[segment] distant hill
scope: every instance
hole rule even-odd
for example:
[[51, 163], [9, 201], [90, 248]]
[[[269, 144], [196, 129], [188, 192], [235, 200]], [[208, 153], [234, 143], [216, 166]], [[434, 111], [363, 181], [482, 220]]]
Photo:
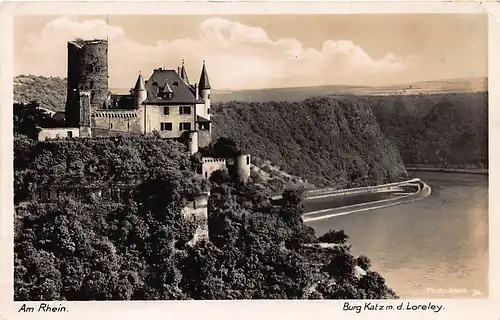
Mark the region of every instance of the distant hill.
[[279, 101], [298, 102], [313, 97], [344, 95], [354, 95], [358, 96], [373, 95], [391, 95], [424, 94], [462, 92], [482, 92], [487, 91], [487, 78], [470, 78], [466, 79], [456, 79], [433, 81], [428, 81], [390, 86], [379, 87], [357, 86], [339, 86], [333, 85], [302, 87], [280, 88], [263, 89], [230, 91], [225, 90], [213, 90], [212, 95], [212, 101], [217, 102], [242, 101], [247, 102], [256, 102]]
[[419, 164], [449, 168], [488, 168], [488, 92], [468, 93], [457, 93], [422, 95], [374, 96], [355, 97], [360, 101], [369, 104], [383, 132], [398, 148], [406, 165]]
[[[212, 101], [216, 103], [233, 101], [254, 102], [282, 101], [297, 102], [314, 97], [345, 95], [354, 95], [358, 96], [371, 95], [414, 94], [464, 92], [482, 92], [487, 91], [487, 78], [470, 78], [468, 79], [455, 79], [435, 81], [427, 81], [393, 86], [381, 87], [334, 85], [263, 89], [230, 91], [226, 90], [212, 90]], [[66, 79], [51, 77], [28, 75], [19, 75], [14, 78], [14, 101], [22, 103], [27, 103], [33, 101], [39, 102], [40, 106], [55, 111], [64, 111], [66, 96]], [[110, 88], [110, 92], [117, 94], [127, 94], [131, 88]]]
[[37, 102], [40, 106], [40, 107], [55, 111], [64, 111], [65, 107], [67, 91], [67, 80], [57, 77], [50, 77], [30, 75], [19, 75], [14, 78], [14, 102], [23, 103]]
[[[231, 102], [215, 104], [213, 118], [214, 123], [213, 130], [215, 136], [228, 136], [259, 157], [270, 160], [290, 173], [304, 178], [316, 184], [330, 184], [338, 182], [356, 171], [353, 159], [360, 151], [362, 162], [373, 158], [365, 153], [372, 148], [377, 151], [371, 151], [382, 155], [391, 154], [398, 159], [400, 153], [405, 165], [424, 164], [430, 166], [449, 168], [488, 168], [488, 95], [486, 91], [478, 93], [457, 93], [422, 95], [360, 96], [341, 96], [310, 99], [300, 102]], [[365, 110], [365, 107], [372, 110], [364, 116], [370, 121], [373, 116], [378, 124], [377, 128], [371, 123], [371, 130], [365, 129], [366, 123], [355, 116], [360, 122], [350, 122], [355, 109]], [[377, 155], [375, 164], [384, 163], [382, 167], [386, 174], [391, 171], [388, 163]], [[392, 147], [381, 142], [386, 138], [396, 145], [399, 153], [392, 151]], [[342, 117], [350, 118], [348, 127]], [[366, 141], [373, 141], [374, 146], [366, 145]], [[350, 138], [351, 134], [355, 134], [354, 140]]]
[[406, 171], [397, 148], [383, 135], [368, 104], [359, 101], [331, 98], [316, 98], [298, 102], [269, 102], [263, 103], [233, 102], [213, 105], [213, 139], [224, 136], [235, 141], [240, 149], [250, 152], [254, 158], [265, 159], [278, 166], [286, 172], [306, 179], [316, 185], [361, 185], [394, 181], [406, 177]]

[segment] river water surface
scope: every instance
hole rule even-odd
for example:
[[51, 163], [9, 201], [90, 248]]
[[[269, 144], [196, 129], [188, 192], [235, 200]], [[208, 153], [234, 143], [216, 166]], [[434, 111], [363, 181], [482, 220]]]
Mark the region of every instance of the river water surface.
[[388, 285], [402, 298], [471, 298], [474, 292], [483, 294], [475, 297], [486, 298], [488, 293], [488, 175], [473, 174], [423, 172], [414, 173], [432, 187], [432, 194], [427, 198], [406, 204], [334, 217], [328, 219], [306, 222], [320, 235], [331, 229], [344, 229], [349, 238], [353, 253], [357, 255], [363, 254], [371, 258], [373, 270], [379, 272], [386, 280]]

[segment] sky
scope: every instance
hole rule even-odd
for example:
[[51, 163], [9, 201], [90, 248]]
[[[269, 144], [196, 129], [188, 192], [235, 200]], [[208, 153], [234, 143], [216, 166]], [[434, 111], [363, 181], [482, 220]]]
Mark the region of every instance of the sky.
[[198, 81], [204, 59], [213, 89], [227, 90], [329, 85], [351, 85], [376, 86], [423, 81], [487, 76], [487, 16], [483, 14], [366, 14], [362, 15], [271, 15], [205, 16], [155, 15], [145, 16], [17, 16], [14, 21], [14, 73], [66, 77], [67, 63], [67, 42], [77, 38], [90, 39], [107, 38], [109, 42], [109, 88], [132, 88], [140, 71], [147, 79], [155, 68], [177, 69], [184, 58], [191, 83]]

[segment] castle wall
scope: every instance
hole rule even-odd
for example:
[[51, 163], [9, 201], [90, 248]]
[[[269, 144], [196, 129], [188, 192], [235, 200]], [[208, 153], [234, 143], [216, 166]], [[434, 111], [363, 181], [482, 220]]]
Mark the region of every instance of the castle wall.
[[92, 137], [92, 130], [90, 126], [80, 126], [79, 129], [79, 137], [83, 138], [87, 138]]
[[216, 171], [218, 170], [222, 170], [226, 169], [226, 159], [211, 158], [209, 157], [203, 157], [202, 160], [201, 170], [201, 174], [206, 178], [210, 178], [211, 174]]
[[80, 135], [80, 128], [76, 127], [62, 127], [58, 128], [42, 128], [39, 133], [38, 135], [38, 139], [39, 141], [43, 141], [49, 139], [62, 139], [68, 137], [79, 137]]
[[127, 133], [135, 133], [139, 134], [143, 133], [143, 113], [142, 109], [136, 110], [118, 110], [107, 109], [103, 110], [95, 110], [92, 115], [92, 127], [99, 130], [96, 132], [113, 131]]
[[207, 119], [209, 119], [209, 115], [207, 114], [205, 104], [196, 104], [196, 114]]
[[[191, 114], [180, 114], [180, 105], [172, 105], [168, 106], [158, 105], [146, 105], [146, 111], [145, 113], [147, 134], [156, 131], [164, 138], [178, 138], [186, 132], [185, 130], [179, 130], [179, 125], [181, 122], [190, 123], [191, 130], [195, 130], [195, 110], [194, 105], [182, 105], [191, 107]], [[165, 130], [161, 131], [161, 123], [172, 123], [172, 131]], [[169, 115], [164, 114], [164, 107], [169, 107]]]
[[209, 130], [199, 130], [198, 133], [198, 144], [199, 148], [202, 148], [207, 146], [211, 141], [211, 131]]

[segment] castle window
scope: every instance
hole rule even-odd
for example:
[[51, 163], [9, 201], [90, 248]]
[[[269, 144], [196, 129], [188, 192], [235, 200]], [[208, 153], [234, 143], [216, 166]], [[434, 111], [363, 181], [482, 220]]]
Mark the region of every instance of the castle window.
[[209, 173], [205, 172], [205, 178], [208, 178], [208, 174]]
[[210, 93], [208, 93], [207, 98], [208, 99], [210, 100]]
[[246, 162], [248, 166], [250, 163], [250, 159], [248, 155], [246, 158]]
[[179, 123], [179, 130], [182, 131], [190, 131], [191, 129], [191, 123], [189, 122], [183, 122]]
[[169, 115], [169, 107], [167, 106], [165, 107], [163, 107], [163, 114], [165, 115]]
[[163, 122], [161, 123], [160, 124], [160, 130], [163, 131], [172, 131], [172, 123], [170, 122]]
[[130, 122], [127, 122], [127, 130], [130, 131]]
[[199, 129], [202, 130], [210, 130], [210, 124], [208, 123], [200, 123], [199, 125]]
[[210, 114], [210, 108], [207, 108], [207, 114]]
[[71, 131], [67, 131], [67, 137], [72, 138], [73, 136], [73, 132]]
[[189, 106], [181, 106], [179, 110], [179, 114], [184, 115], [182, 114], [187, 114], [187, 115], [191, 114], [191, 107]]
[[109, 127], [111, 131], [113, 128], [113, 123], [110, 122], [110, 126]]

